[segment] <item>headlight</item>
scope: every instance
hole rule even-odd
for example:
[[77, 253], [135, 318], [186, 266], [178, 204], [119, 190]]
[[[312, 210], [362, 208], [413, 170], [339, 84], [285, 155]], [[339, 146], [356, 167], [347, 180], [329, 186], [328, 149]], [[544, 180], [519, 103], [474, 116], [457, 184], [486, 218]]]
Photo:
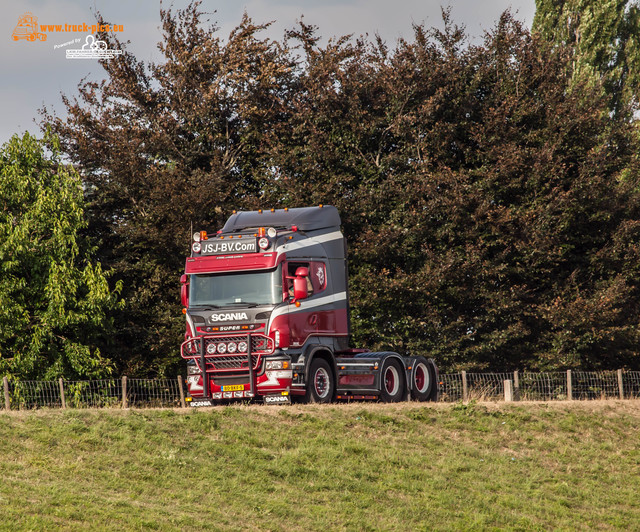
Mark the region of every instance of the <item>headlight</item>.
[[265, 237], [263, 237], [259, 239], [258, 244], [261, 249], [266, 250], [270, 245], [270, 240]]
[[267, 361], [266, 364], [265, 369], [268, 370], [273, 370], [288, 369], [290, 364], [286, 361]]

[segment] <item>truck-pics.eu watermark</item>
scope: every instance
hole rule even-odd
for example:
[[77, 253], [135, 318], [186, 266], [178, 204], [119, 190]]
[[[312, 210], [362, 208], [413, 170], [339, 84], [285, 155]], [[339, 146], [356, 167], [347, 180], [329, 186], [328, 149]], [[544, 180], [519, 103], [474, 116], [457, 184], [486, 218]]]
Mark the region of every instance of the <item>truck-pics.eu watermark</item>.
[[[109, 49], [106, 41], [97, 39], [93, 34], [100, 33], [124, 32], [124, 26], [117, 24], [96, 23], [90, 24], [85, 23], [69, 24], [39, 24], [37, 17], [29, 11], [20, 16], [11, 36], [14, 41], [24, 40], [28, 42], [47, 41], [49, 33], [85, 33], [84, 42], [80, 48], [67, 49], [65, 55], [67, 59], [111, 59], [122, 54], [122, 50]], [[54, 44], [53, 50], [83, 43], [82, 38], [75, 38], [63, 43]]]

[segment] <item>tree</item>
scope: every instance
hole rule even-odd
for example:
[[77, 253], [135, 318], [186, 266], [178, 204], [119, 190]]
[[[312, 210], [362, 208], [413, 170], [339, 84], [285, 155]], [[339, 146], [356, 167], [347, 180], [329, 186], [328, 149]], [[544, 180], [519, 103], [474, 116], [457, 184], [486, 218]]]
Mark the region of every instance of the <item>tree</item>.
[[574, 69], [576, 77], [592, 77], [598, 80], [602, 79], [604, 88], [609, 96], [609, 106], [615, 116], [626, 117], [630, 112], [639, 110], [638, 92], [640, 88], [640, 6], [636, 0], [536, 0], [536, 12], [533, 24], [533, 31], [538, 32], [551, 42], [566, 44], [572, 48], [574, 56]]
[[[127, 53], [114, 60], [102, 61], [106, 79], [103, 83], [86, 82], [80, 86], [77, 98], [64, 98], [68, 113], [67, 119], [44, 115], [61, 139], [62, 147], [83, 175], [91, 235], [98, 239], [100, 260], [114, 271], [115, 278], [123, 282], [124, 310], [117, 315], [115, 342], [111, 353], [120, 371], [131, 375], [174, 374], [179, 363], [180, 336], [184, 333], [184, 319], [179, 305], [178, 280], [190, 247], [191, 227], [213, 229], [221, 227], [231, 209], [258, 205], [263, 192], [263, 178], [271, 170], [258, 155], [273, 138], [273, 126], [283, 119], [282, 101], [287, 95], [283, 80], [290, 76], [291, 61], [282, 45], [256, 36], [266, 25], [255, 25], [246, 15], [225, 44], [217, 34], [217, 27], [205, 23], [197, 1], [183, 11], [161, 11], [164, 38], [159, 47], [165, 60], [158, 64], [144, 62]], [[114, 42], [110, 47], [126, 48], [125, 44]]]
[[92, 262], [92, 251], [81, 233], [86, 226], [80, 178], [74, 169], [61, 163], [56, 139], [50, 135], [45, 141], [54, 149], [49, 156], [45, 155], [44, 143], [26, 133], [22, 138], [15, 136], [0, 150], [0, 292], [0, 371], [21, 379], [99, 377], [109, 374], [111, 367], [108, 359], [102, 358], [100, 350], [111, 330], [108, 314], [116, 305], [118, 288], [109, 290], [107, 276], [99, 264]]

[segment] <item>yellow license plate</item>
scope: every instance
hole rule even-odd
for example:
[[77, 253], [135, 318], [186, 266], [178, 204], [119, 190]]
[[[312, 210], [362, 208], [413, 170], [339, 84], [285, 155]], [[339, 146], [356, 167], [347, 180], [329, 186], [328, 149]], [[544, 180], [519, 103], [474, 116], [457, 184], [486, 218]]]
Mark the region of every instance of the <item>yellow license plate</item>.
[[244, 389], [244, 385], [225, 385], [227, 386], [222, 386], [222, 391], [243, 391]]

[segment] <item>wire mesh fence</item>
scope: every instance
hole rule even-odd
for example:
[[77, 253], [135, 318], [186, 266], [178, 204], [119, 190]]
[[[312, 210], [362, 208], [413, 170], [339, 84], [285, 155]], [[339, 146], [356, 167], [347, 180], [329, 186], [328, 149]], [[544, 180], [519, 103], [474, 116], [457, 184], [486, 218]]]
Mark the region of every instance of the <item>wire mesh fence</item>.
[[519, 384], [516, 388], [516, 398], [521, 400], [540, 401], [568, 400], [568, 381], [566, 372], [549, 372], [541, 373], [525, 372], [519, 375]]
[[640, 398], [640, 371], [630, 371], [625, 374], [626, 378], [623, 383], [624, 387], [625, 398], [634, 399]]
[[489, 401], [504, 398], [504, 384], [505, 380], [513, 379], [514, 373], [467, 373], [469, 392], [468, 399], [472, 400]]
[[455, 373], [453, 374], [440, 374], [439, 391], [439, 400], [443, 402], [454, 402], [462, 400], [464, 394], [462, 373]]
[[439, 391], [439, 401], [448, 402], [475, 400], [500, 400], [505, 398], [504, 382], [509, 380], [512, 384], [514, 400], [543, 401], [566, 400], [640, 399], [640, 371], [618, 371], [589, 372], [577, 371], [553, 372], [473, 373], [464, 372], [449, 374], [440, 374]]
[[17, 410], [41, 408], [103, 408], [126, 407], [143, 408], [178, 407], [184, 404], [184, 396], [180, 389], [180, 378], [172, 379], [129, 379], [125, 378], [118, 379], [93, 380], [81, 381], [19, 381], [4, 379], [4, 408]]
[[127, 401], [129, 406], [137, 408], [170, 407], [181, 407], [181, 398], [178, 381], [177, 379], [129, 379], [127, 385]]
[[[450, 402], [477, 400], [488, 400], [493, 401], [505, 399], [505, 381], [510, 381], [514, 399], [532, 401], [626, 399], [640, 399], [640, 371], [626, 371], [618, 370], [590, 372], [577, 371], [555, 372], [452, 373], [439, 375], [439, 402]], [[23, 381], [10, 380], [4, 377], [4, 408], [16, 410], [43, 408], [169, 408], [185, 406], [185, 393], [184, 380], [180, 377], [173, 379], [113, 379], [82, 381]]]
[[9, 383], [10, 401], [13, 408], [26, 409], [31, 409], [41, 407], [45, 407], [58, 408], [62, 407], [61, 391], [58, 381], [16, 381]]
[[64, 382], [65, 397], [67, 406], [75, 408], [106, 408], [119, 406], [122, 400], [122, 393], [123, 387], [121, 379], [106, 379], [104, 380], [78, 381], [70, 381]]

